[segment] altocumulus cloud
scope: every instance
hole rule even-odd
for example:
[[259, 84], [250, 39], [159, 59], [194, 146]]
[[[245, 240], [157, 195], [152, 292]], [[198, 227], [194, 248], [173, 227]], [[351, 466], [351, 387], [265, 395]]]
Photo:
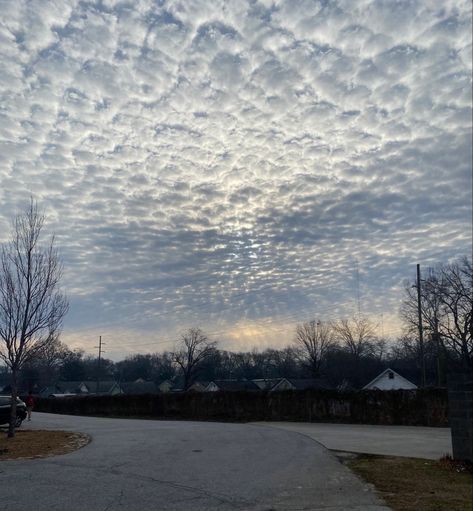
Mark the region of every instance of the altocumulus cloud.
[[107, 334], [112, 357], [137, 349], [159, 349], [152, 342], [174, 337], [180, 328], [199, 324], [233, 347], [283, 343], [290, 339], [294, 321], [315, 317], [332, 318], [350, 315], [356, 307], [355, 268], [358, 264], [362, 310], [377, 319], [396, 317], [403, 279], [412, 276], [414, 264], [432, 265], [467, 253], [471, 247], [471, 5], [469, 1], [184, 1], [7, 1], [2, 2], [0, 37], [0, 238], [6, 239], [9, 220], [32, 193], [48, 211], [48, 228], [56, 232], [65, 264], [64, 283], [72, 302], [63, 337], [75, 346], [92, 347], [96, 333]]

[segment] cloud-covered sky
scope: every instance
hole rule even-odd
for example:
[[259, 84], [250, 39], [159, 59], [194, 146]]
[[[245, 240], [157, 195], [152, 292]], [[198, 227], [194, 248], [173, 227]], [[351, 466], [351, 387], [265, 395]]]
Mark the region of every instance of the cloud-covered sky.
[[55, 231], [65, 267], [63, 283], [71, 304], [62, 338], [72, 346], [91, 350], [102, 333], [110, 356], [172, 348], [172, 341], [185, 327], [200, 326], [225, 348], [280, 346], [291, 340], [295, 322], [311, 319], [335, 319], [353, 314], [358, 308], [378, 323], [382, 334], [395, 335], [403, 280], [414, 277], [416, 262], [428, 267], [471, 252], [472, 17], [470, 0], [299, 1], [133, 0], [70, 1], [2, 0], [0, 7], [0, 240], [6, 240], [12, 216], [26, 206], [31, 193], [46, 211], [49, 231]]

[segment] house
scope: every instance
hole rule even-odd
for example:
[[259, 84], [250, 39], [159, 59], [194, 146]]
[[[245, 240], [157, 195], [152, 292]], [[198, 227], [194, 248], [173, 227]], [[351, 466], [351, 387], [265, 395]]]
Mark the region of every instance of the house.
[[133, 382], [123, 382], [119, 384], [124, 394], [132, 395], [147, 394], [157, 394], [159, 391], [158, 386], [154, 382], [150, 381], [145, 381], [141, 379]]
[[262, 390], [254, 382], [247, 380], [212, 380], [208, 385], [205, 390], [206, 392], [227, 391], [249, 391], [247, 390], [255, 391]]
[[252, 379], [251, 381], [256, 384], [259, 388], [261, 390], [271, 390], [272, 388], [283, 380], [283, 378], [263, 378], [259, 379]]
[[40, 397], [50, 397], [53, 395], [87, 395], [89, 392], [89, 390], [85, 383], [80, 381], [60, 381], [53, 385], [48, 386], [42, 389], [39, 394]]
[[58, 393], [69, 394], [87, 394], [91, 392], [89, 388], [84, 381], [59, 381], [56, 385]]
[[189, 391], [200, 392], [204, 392], [206, 389], [209, 383], [210, 382], [200, 381], [197, 381], [192, 384], [192, 386], [191, 384], [187, 390]]
[[362, 390], [413, 390], [418, 389], [416, 385], [399, 374], [393, 370], [389, 368], [387, 368], [375, 378], [370, 382], [364, 386]]
[[266, 378], [264, 379], [242, 380], [214, 380], [209, 383], [205, 390], [206, 392], [225, 391], [249, 391], [270, 391], [299, 390], [329, 388], [328, 384], [323, 379], [305, 379], [283, 378]]
[[281, 378], [279, 382], [274, 385], [270, 390], [272, 391], [295, 390], [322, 389], [326, 389], [331, 388], [326, 381], [320, 378], [307, 378], [303, 379], [289, 378]]
[[51, 386], [48, 386], [42, 389], [39, 394], [40, 397], [45, 398], [51, 397], [58, 394], [63, 394], [63, 392], [59, 391], [55, 384]]
[[87, 381], [83, 382], [89, 391], [89, 394], [102, 395], [112, 395], [123, 394], [123, 391], [120, 385], [115, 381], [101, 381], [97, 383], [96, 381]]
[[118, 383], [114, 381], [102, 381], [98, 382], [94, 381], [59, 381], [54, 385], [47, 387], [40, 392], [40, 397], [49, 397], [53, 395], [112, 395], [123, 394], [123, 391]]
[[165, 393], [169, 392], [173, 389], [174, 385], [170, 380], [165, 380], [158, 384], [158, 390], [161, 392]]

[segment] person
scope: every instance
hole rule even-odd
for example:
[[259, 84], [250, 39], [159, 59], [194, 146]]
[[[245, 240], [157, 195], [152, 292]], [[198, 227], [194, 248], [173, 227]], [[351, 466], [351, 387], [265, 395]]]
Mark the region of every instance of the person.
[[29, 393], [27, 397], [25, 402], [27, 409], [27, 420], [30, 421], [31, 421], [31, 413], [34, 406], [34, 399], [30, 390]]

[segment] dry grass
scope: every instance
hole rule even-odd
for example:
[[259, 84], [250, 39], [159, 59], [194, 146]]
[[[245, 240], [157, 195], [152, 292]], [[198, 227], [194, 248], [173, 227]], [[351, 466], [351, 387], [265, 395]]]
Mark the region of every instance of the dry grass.
[[381, 496], [394, 511], [471, 511], [473, 507], [473, 475], [468, 467], [442, 460], [440, 461], [406, 458], [368, 455], [361, 455], [345, 462], [351, 469], [365, 480], [375, 486]]
[[32, 430], [17, 430], [14, 438], [6, 439], [6, 430], [0, 430], [0, 461], [16, 459], [23, 459], [38, 458], [68, 453], [78, 449], [90, 442], [90, 436], [80, 433], [60, 431]]

